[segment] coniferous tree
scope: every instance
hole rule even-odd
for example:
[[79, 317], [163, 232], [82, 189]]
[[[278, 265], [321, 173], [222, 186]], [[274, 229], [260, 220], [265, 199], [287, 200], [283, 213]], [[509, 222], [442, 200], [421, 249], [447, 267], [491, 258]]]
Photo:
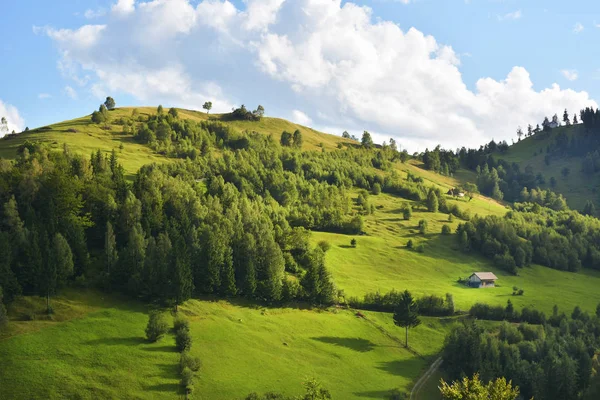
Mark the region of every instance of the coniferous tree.
[[439, 207], [438, 198], [434, 190], [430, 190], [427, 199], [427, 207], [429, 212], [437, 213]]
[[42, 294], [46, 296], [48, 313], [51, 311], [50, 304], [50, 296], [56, 293], [59, 288], [65, 284], [67, 279], [73, 274], [73, 257], [70, 246], [65, 238], [58, 232], [53, 238], [51, 243], [47, 242], [45, 233], [42, 237], [43, 248], [48, 249], [48, 255], [46, 259], [43, 263], [41, 281]]
[[418, 308], [417, 304], [408, 290], [405, 290], [400, 296], [399, 302], [393, 316], [394, 324], [405, 329], [406, 339], [406, 346], [408, 349], [408, 332], [409, 328], [413, 328], [421, 324], [418, 315]]
[[303, 140], [302, 134], [298, 129], [294, 131], [293, 138], [293, 144], [294, 148], [299, 149], [301, 149], [302, 148]]
[[107, 276], [110, 276], [111, 272], [117, 264], [118, 260], [118, 254], [116, 242], [116, 237], [113, 230], [112, 224], [108, 221], [106, 224], [105, 236], [104, 249], [104, 257], [105, 269]]

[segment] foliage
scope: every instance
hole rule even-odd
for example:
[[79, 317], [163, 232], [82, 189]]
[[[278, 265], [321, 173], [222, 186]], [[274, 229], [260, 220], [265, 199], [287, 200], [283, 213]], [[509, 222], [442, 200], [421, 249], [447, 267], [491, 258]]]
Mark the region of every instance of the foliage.
[[145, 329], [146, 337], [150, 342], [155, 342], [159, 340], [162, 336], [168, 332], [168, 324], [166, 318], [162, 312], [154, 311], [149, 314], [149, 318], [148, 323]]
[[189, 351], [192, 345], [192, 338], [190, 333], [189, 328], [182, 327], [175, 332], [175, 338], [177, 350], [181, 352]]
[[400, 327], [404, 327], [406, 331], [406, 346], [408, 349], [408, 332], [409, 328], [413, 328], [421, 324], [421, 322], [418, 316], [418, 304], [414, 300], [412, 296], [408, 290], [401, 293], [397, 306], [394, 312], [393, 318], [394, 324]]
[[191, 355], [188, 351], [181, 352], [179, 365], [180, 373], [183, 373], [184, 369], [187, 368], [194, 372], [198, 372], [202, 366], [200, 359]]
[[440, 383], [440, 392], [444, 400], [516, 400], [519, 396], [519, 391], [518, 387], [513, 387], [511, 381], [507, 382], [505, 378], [501, 377], [487, 383], [487, 385], [480, 381], [478, 373], [471, 378], [465, 377], [460, 381], [456, 381], [449, 384], [442, 379]]
[[202, 109], [205, 109], [208, 114], [212, 108], [212, 102], [210, 101], [208, 101], [204, 103], [202, 107], [204, 108]]
[[423, 235], [427, 232], [427, 228], [428, 224], [426, 220], [422, 219], [421, 219], [418, 224], [419, 233], [423, 234]]
[[8, 322], [8, 318], [6, 309], [3, 302], [3, 293], [1, 285], [0, 288], [0, 328], [4, 327]]
[[116, 105], [115, 101], [111, 96], [107, 97], [104, 103], [105, 107], [109, 110], [113, 110], [114, 109]]
[[449, 225], [445, 224], [442, 227], [441, 232], [443, 235], [447, 235], [451, 234], [451, 229]]
[[404, 220], [410, 220], [412, 216], [412, 208], [410, 205], [406, 205], [403, 210], [403, 216]]

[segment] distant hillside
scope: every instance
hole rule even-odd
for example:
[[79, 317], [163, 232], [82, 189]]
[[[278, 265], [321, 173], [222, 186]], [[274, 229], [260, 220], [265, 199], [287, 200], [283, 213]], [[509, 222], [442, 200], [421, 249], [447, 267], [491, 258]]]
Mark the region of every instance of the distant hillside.
[[[137, 143], [130, 134], [123, 134], [121, 126], [116, 123], [119, 119], [131, 117], [135, 110], [140, 115], [150, 116], [158, 111], [153, 107], [124, 107], [115, 109], [109, 112], [110, 119], [107, 126], [92, 123], [89, 115], [71, 120], [61, 122], [38, 128], [7, 138], [0, 140], [0, 157], [9, 159], [16, 158], [17, 150], [26, 140], [49, 143], [52, 148], [61, 149], [66, 142], [72, 151], [87, 155], [99, 149], [108, 152], [114, 149], [120, 152], [119, 159], [129, 175], [134, 174], [141, 166], [154, 162], [165, 162], [170, 159], [157, 153], [146, 145]], [[273, 136], [274, 140], [279, 141], [282, 132], [287, 131], [291, 133], [298, 129], [303, 135], [303, 150], [318, 150], [321, 146], [326, 149], [335, 149], [339, 143], [357, 143], [339, 136], [323, 133], [307, 127], [279, 118], [264, 117], [259, 121], [232, 121], [227, 118], [230, 114], [207, 114], [203, 112], [191, 110], [178, 109], [179, 118], [196, 121], [202, 121], [211, 120], [220, 121], [239, 132], [249, 131]]]
[[[538, 185], [544, 189], [550, 189], [555, 192], [560, 193], [566, 198], [570, 208], [582, 210], [588, 200], [592, 200], [598, 207], [600, 203], [600, 173], [590, 175], [583, 172], [582, 165], [585, 155], [564, 155], [556, 152], [557, 138], [566, 135], [569, 141], [576, 137], [584, 135], [585, 129], [582, 124], [573, 126], [564, 126], [553, 129], [549, 132], [542, 132], [526, 138], [510, 146], [508, 151], [504, 153], [495, 153], [494, 157], [510, 162], [516, 162], [522, 171], [528, 168], [532, 169], [535, 175], [542, 173], [545, 183]], [[563, 171], [566, 167], [569, 171], [568, 175], [563, 175]], [[554, 177], [555, 186], [551, 185]]]

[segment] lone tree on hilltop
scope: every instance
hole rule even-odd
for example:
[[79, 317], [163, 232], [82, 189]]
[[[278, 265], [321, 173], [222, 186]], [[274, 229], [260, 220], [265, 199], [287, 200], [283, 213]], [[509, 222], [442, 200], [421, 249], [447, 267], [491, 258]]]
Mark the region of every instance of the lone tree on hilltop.
[[409, 328], [417, 327], [421, 322], [418, 316], [418, 306], [411, 294], [407, 289], [400, 296], [400, 300], [393, 316], [394, 324], [397, 326], [405, 328], [406, 332], [406, 346], [408, 349], [408, 332]]
[[206, 110], [207, 114], [209, 114], [211, 109], [212, 109], [212, 102], [208, 101], [204, 103], [202, 107]]
[[116, 105], [115, 101], [111, 96], [107, 97], [104, 103], [104, 104], [108, 110], [112, 110], [114, 109]]
[[373, 145], [373, 141], [371, 135], [368, 131], [364, 131], [363, 134], [362, 138], [361, 143], [364, 148], [371, 148]]

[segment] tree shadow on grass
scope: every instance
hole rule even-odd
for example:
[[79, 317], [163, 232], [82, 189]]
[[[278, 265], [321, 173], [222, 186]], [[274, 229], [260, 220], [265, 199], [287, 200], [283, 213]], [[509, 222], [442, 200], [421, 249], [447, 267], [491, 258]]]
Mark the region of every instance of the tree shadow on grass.
[[425, 365], [422, 359], [417, 357], [414, 357], [409, 359], [384, 362], [379, 363], [376, 368], [383, 371], [396, 376], [413, 377], [412, 375], [416, 371], [420, 371]]
[[[358, 397], [370, 398], [377, 399], [391, 399], [393, 395], [401, 393], [396, 389], [392, 389], [388, 390], [378, 390], [359, 392], [354, 392], [353, 394]], [[403, 397], [397, 397], [400, 398], [405, 398]]]
[[324, 336], [322, 337], [315, 337], [311, 338], [311, 339], [325, 343], [339, 346], [344, 347], [360, 352], [367, 352], [372, 350], [377, 346], [370, 341], [366, 339], [358, 338], [351, 338], [329, 337]]
[[338, 247], [345, 249], [355, 248], [353, 246], [349, 245], [338, 245]]
[[165, 384], [159, 384], [146, 387], [145, 389], [149, 391], [164, 392], [166, 392], [170, 394], [177, 393], [181, 394], [183, 391], [181, 387], [178, 383], [167, 383]]
[[146, 342], [145, 338], [139, 337], [129, 337], [125, 338], [119, 337], [111, 337], [107, 338], [101, 338], [87, 341], [85, 344], [92, 345], [109, 345], [107, 346], [123, 345], [134, 346], [142, 344]]
[[166, 346], [154, 347], [150, 347], [144, 348], [145, 351], [154, 352], [167, 352], [169, 353], [176, 352], [177, 348], [173, 345], [164, 345]]

